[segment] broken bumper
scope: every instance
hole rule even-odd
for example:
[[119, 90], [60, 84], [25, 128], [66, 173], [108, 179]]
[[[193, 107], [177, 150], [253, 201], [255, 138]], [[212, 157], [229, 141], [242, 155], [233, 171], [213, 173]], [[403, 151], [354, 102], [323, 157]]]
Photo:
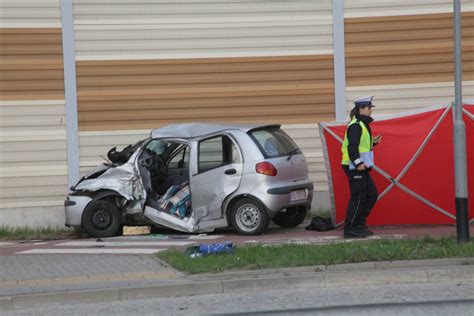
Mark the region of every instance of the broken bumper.
[[66, 219], [65, 224], [67, 227], [74, 226], [81, 226], [83, 212], [88, 203], [92, 200], [90, 197], [84, 196], [68, 196], [64, 202], [65, 208], [65, 217]]

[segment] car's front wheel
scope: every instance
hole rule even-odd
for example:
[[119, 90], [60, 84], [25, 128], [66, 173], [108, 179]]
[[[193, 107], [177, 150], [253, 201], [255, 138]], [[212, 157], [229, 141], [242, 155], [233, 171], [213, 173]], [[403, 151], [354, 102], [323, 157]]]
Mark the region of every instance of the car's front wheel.
[[277, 213], [273, 219], [274, 223], [281, 227], [292, 228], [296, 227], [301, 224], [304, 220], [307, 214], [307, 210], [306, 206], [297, 206], [295, 207], [287, 208], [286, 211]]
[[235, 203], [232, 208], [231, 219], [232, 224], [234, 228], [239, 234], [246, 235], [258, 235], [264, 233], [268, 227], [269, 221], [265, 208], [261, 203], [249, 198], [242, 198]]
[[105, 200], [100, 200], [96, 201], [93, 201], [89, 203], [84, 212], [82, 219], [82, 228], [92, 237], [110, 237], [116, 235], [121, 226], [121, 219], [120, 212], [114, 204]]

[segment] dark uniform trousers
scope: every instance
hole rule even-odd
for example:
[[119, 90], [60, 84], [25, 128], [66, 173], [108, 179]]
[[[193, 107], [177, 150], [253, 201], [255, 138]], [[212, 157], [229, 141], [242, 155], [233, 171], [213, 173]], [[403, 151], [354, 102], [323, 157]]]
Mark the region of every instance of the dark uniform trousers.
[[369, 170], [360, 171], [356, 170], [349, 170], [348, 166], [342, 166], [349, 180], [350, 192], [350, 198], [346, 214], [346, 218], [344, 223], [346, 227], [354, 227], [362, 225], [365, 225], [365, 221], [378, 198], [378, 192], [370, 174]]

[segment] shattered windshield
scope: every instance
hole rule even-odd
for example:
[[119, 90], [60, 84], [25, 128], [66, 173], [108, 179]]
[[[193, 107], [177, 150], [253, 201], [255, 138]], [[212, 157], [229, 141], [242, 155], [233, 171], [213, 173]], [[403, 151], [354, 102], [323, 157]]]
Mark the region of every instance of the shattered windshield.
[[170, 144], [166, 141], [162, 140], [151, 140], [146, 146], [147, 149], [153, 152], [157, 155], [163, 155], [164, 152], [168, 149], [169, 145]]

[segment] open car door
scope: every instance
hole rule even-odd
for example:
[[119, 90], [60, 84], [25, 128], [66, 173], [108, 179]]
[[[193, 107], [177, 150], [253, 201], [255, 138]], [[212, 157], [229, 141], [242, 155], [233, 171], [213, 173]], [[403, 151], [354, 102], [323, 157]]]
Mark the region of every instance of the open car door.
[[241, 154], [237, 146], [229, 136], [225, 135], [221, 135], [199, 141], [197, 148], [197, 173], [192, 176], [191, 181], [191, 187], [193, 212], [198, 220], [211, 220], [218, 219], [224, 216], [222, 209], [222, 205], [226, 197], [238, 188], [241, 180], [243, 167], [243, 162]]

